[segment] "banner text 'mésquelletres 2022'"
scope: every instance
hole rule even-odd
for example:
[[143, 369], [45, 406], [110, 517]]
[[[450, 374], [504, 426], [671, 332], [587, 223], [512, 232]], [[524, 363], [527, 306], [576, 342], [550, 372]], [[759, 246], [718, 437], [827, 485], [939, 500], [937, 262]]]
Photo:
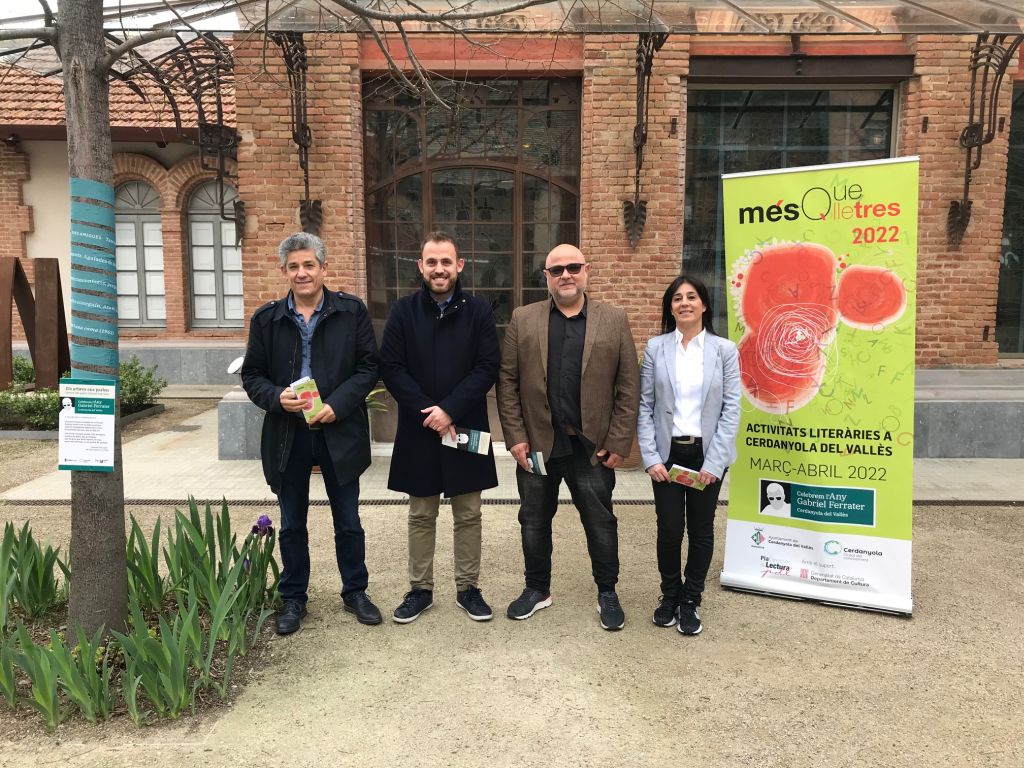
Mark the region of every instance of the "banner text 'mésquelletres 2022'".
[[737, 460], [731, 471], [723, 585], [910, 614], [915, 320], [918, 188], [917, 158], [894, 159], [725, 176], [723, 180], [730, 337], [739, 345], [743, 396]]

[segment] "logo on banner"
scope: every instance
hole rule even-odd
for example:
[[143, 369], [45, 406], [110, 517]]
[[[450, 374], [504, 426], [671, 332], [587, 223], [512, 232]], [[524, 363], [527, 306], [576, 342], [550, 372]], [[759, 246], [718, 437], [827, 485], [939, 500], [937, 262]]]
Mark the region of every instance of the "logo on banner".
[[763, 529], [758, 527], [750, 537], [753, 543], [753, 548], [763, 548], [762, 544], [766, 541], [766, 537], [763, 534]]
[[772, 560], [768, 555], [761, 555], [760, 558], [762, 566], [762, 578], [781, 576], [786, 576], [790, 575], [791, 569], [790, 565], [784, 561]]
[[809, 577], [809, 569], [805, 568], [801, 568], [800, 571], [800, 578], [803, 579], [808, 579]]
[[832, 556], [840, 554], [842, 550], [840, 542], [833, 540], [828, 540], [823, 547], [825, 553]]

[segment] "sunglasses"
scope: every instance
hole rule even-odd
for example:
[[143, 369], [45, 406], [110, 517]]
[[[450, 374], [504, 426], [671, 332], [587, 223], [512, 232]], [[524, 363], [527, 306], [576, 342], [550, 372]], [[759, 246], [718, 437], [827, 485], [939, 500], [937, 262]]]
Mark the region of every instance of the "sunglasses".
[[562, 276], [565, 271], [568, 271], [570, 275], [575, 275], [579, 274], [585, 265], [584, 263], [569, 263], [571, 264], [554, 266], [549, 268], [543, 268], [542, 271], [555, 278]]

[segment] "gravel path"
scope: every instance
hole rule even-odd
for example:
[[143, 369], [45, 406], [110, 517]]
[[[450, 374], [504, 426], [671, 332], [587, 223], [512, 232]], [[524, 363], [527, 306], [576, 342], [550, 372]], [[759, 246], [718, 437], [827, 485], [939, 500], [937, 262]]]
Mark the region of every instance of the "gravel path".
[[[450, 513], [441, 511], [434, 608], [411, 625], [364, 628], [340, 610], [326, 508], [311, 511], [313, 581], [309, 615], [300, 634], [271, 643], [271, 662], [224, 712], [137, 730], [124, 720], [103, 730], [72, 722], [53, 735], [13, 728], [0, 710], [0, 766], [178, 766], [201, 761], [204, 767], [304, 765], [377, 766], [745, 766], [791, 768], [802, 766], [1021, 766], [1024, 759], [1018, 728], [1024, 719], [1020, 557], [1024, 520], [1019, 509], [938, 507], [915, 509], [914, 581], [915, 617], [908, 619], [727, 591], [718, 586], [725, 516], [718, 520], [719, 538], [703, 612], [706, 630], [689, 639], [649, 623], [657, 596], [652, 508], [619, 507], [622, 571], [620, 593], [628, 618], [622, 633], [600, 630], [582, 531], [573, 508], [562, 508], [556, 520], [552, 607], [521, 623], [504, 619], [503, 608], [520, 590], [522, 564], [515, 507], [486, 507], [482, 589], [497, 613], [492, 623], [472, 623], [453, 602]], [[387, 616], [405, 592], [405, 508], [364, 508], [372, 594]], [[6, 509], [55, 542], [65, 542], [70, 528], [66, 508]], [[273, 509], [234, 509], [239, 526]], [[148, 525], [167, 508], [130, 510]]]

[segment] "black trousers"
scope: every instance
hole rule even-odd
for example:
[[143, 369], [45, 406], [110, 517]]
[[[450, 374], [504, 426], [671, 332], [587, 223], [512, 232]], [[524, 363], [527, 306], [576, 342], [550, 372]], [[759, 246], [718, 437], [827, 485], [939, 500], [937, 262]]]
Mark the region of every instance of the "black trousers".
[[365, 537], [358, 511], [359, 484], [358, 479], [343, 485], [337, 482], [334, 469], [322, 432], [308, 429], [303, 422], [297, 430], [285, 472], [282, 476], [278, 495], [281, 517], [279, 544], [283, 566], [279, 586], [282, 599], [306, 602], [310, 570], [307, 521], [309, 504], [310, 473], [313, 465], [319, 464], [329, 500], [334, 528], [334, 538], [337, 564], [342, 578], [342, 596], [365, 590], [368, 584], [368, 574], [365, 562]]
[[[719, 482], [709, 485], [702, 491], [671, 482], [652, 482], [657, 520], [657, 557], [663, 595], [670, 598], [674, 597], [680, 602], [693, 602], [699, 606], [714, 549], [714, 518], [722, 483], [720, 477]], [[703, 463], [703, 452], [700, 445], [678, 445], [673, 442], [666, 468], [675, 464], [699, 471]], [[687, 558], [684, 571], [681, 564], [681, 550], [684, 533], [688, 530]]]
[[565, 480], [582, 522], [592, 565], [592, 574], [599, 591], [614, 591], [619, 573], [617, 520], [612, 510], [612, 494], [615, 484], [615, 472], [598, 463], [595, 467], [590, 464], [589, 454], [576, 436], [570, 438], [572, 454], [546, 461], [547, 477], [530, 473], [517, 466], [516, 474], [521, 501], [519, 516], [525, 564], [525, 583], [528, 588], [549, 592], [551, 574], [552, 536], [552, 521], [557, 510], [559, 486]]

